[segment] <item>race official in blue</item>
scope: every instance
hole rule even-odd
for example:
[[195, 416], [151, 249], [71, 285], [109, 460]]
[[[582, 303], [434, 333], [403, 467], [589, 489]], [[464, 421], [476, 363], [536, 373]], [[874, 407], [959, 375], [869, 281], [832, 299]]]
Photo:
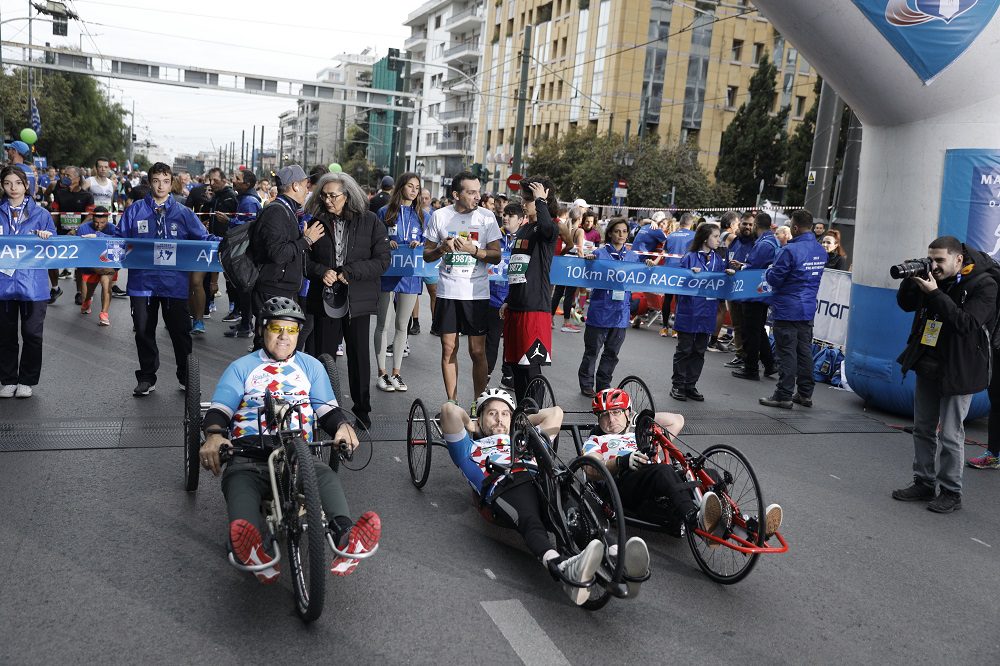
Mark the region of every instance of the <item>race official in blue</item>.
[[645, 225], [638, 230], [632, 244], [631, 250], [637, 252], [643, 252], [654, 253], [666, 242], [667, 236], [660, 227], [658, 220], [654, 220], [651, 224]]
[[[584, 334], [584, 353], [578, 372], [580, 390], [583, 395], [593, 398], [599, 391], [611, 387], [613, 374], [619, 360], [619, 353], [630, 323], [631, 292], [620, 290], [592, 289]], [[642, 262], [643, 256], [625, 247], [628, 232], [628, 222], [623, 218], [613, 218], [605, 229], [606, 244], [585, 258], [627, 262]], [[598, 354], [602, 355], [597, 365]], [[595, 363], [597, 368], [595, 385]]]
[[[776, 371], [775, 361], [765, 327], [770, 299], [769, 294], [758, 298], [743, 300], [743, 324], [744, 328], [743, 343], [744, 355], [742, 368], [731, 372], [734, 377], [758, 381], [761, 362], [766, 376], [772, 376]], [[771, 266], [781, 245], [771, 228], [772, 222], [770, 215], [760, 212], [755, 218], [756, 240], [745, 262], [740, 268], [751, 269], [765, 269]]]
[[[134, 396], [145, 396], [155, 389], [159, 364], [159, 352], [155, 338], [159, 311], [162, 315], [174, 349], [177, 379], [183, 388], [187, 382], [187, 359], [192, 351], [191, 323], [188, 305], [189, 281], [188, 272], [176, 270], [129, 269], [127, 293], [130, 298], [137, 351], [140, 368], [136, 371], [137, 385], [133, 391]], [[148, 171], [151, 194], [127, 208], [123, 214], [117, 230], [118, 237], [160, 239], [166, 242], [185, 240], [216, 240], [190, 209], [176, 203], [170, 193], [173, 175], [169, 165], [158, 161]], [[162, 255], [154, 254], [155, 260], [162, 260], [165, 265], [170, 265], [173, 259], [166, 248]]]
[[[755, 227], [753, 215], [748, 212], [740, 220], [736, 233], [732, 238], [728, 250], [728, 265], [730, 270], [740, 270], [747, 262], [755, 241]], [[727, 303], [731, 316], [736, 356], [725, 365], [731, 368], [741, 368], [745, 366], [744, 359], [745, 355], [744, 346], [745, 333], [744, 314], [744, 302], [734, 300]]]
[[[239, 170], [234, 173], [232, 180], [233, 186], [237, 193], [237, 212], [230, 217], [229, 229], [255, 221], [262, 210], [263, 205], [256, 191], [257, 178], [252, 171]], [[241, 291], [227, 279], [227, 291], [232, 307], [229, 315], [223, 320], [234, 325], [224, 333], [224, 337], [242, 337], [249, 338], [253, 336], [252, 328], [253, 314], [251, 293]]]
[[[667, 236], [663, 249], [667, 256], [664, 265], [675, 268], [680, 266], [681, 258], [688, 252], [688, 248], [694, 237], [694, 232], [692, 228], [696, 219], [692, 213], [688, 212], [681, 216], [678, 229]], [[661, 310], [662, 324], [661, 337], [669, 334], [669, 322], [671, 307], [674, 296], [668, 293], [664, 295], [663, 304]]]
[[[678, 295], [674, 327], [678, 334], [678, 341], [673, 360], [673, 371], [671, 397], [682, 402], [687, 400], [704, 401], [704, 396], [698, 390], [696, 385], [703, 369], [705, 353], [711, 336], [715, 334], [719, 300], [712, 298], [697, 296]], [[717, 251], [720, 244], [721, 231], [719, 225], [704, 223], [696, 231], [688, 251], [682, 259], [680, 267], [689, 269], [695, 273], [724, 273], [726, 266], [725, 260]]]
[[814, 385], [812, 355], [813, 321], [815, 316], [817, 295], [827, 259], [827, 252], [817, 241], [813, 231], [813, 216], [806, 210], [796, 210], [790, 220], [792, 239], [777, 255], [772, 266], [765, 272], [765, 279], [773, 290], [772, 307], [773, 326], [779, 378], [774, 394], [759, 401], [761, 405], [791, 409], [793, 403], [811, 408]]
[[[45, 269], [0, 269], [0, 398], [30, 398], [40, 378], [43, 344], [43, 327], [49, 296], [49, 278]], [[23, 170], [12, 164], [0, 170], [4, 198], [0, 202], [0, 236], [33, 236], [45, 240], [56, 233], [53, 217], [30, 197], [28, 179]], [[17, 333], [20, 319], [20, 345]]]

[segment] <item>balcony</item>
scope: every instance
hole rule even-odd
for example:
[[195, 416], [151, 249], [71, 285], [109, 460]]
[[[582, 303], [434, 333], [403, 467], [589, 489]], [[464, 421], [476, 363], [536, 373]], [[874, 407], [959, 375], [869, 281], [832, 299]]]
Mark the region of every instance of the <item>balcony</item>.
[[470, 40], [453, 45], [444, 51], [444, 60], [446, 64], [451, 64], [456, 63], [460, 64], [464, 63], [469, 64], [478, 62], [481, 56], [480, 40]]
[[421, 60], [412, 58], [413, 62], [408, 63], [410, 68], [410, 73], [411, 77], [423, 77], [426, 67], [425, 63]]
[[427, 40], [427, 31], [419, 30], [413, 32], [404, 42], [404, 49], [411, 53], [418, 52], [422, 53], [426, 50]]
[[478, 74], [472, 73], [468, 77], [455, 75], [450, 78], [443, 81], [441, 86], [446, 94], [464, 94], [478, 91], [473, 82]]
[[446, 29], [452, 32], [465, 32], [483, 24], [484, 16], [482, 6], [474, 6], [452, 15], [446, 22]]
[[470, 121], [471, 112], [467, 110], [450, 110], [438, 114], [437, 120], [444, 125], [449, 125], [468, 124]]
[[444, 141], [438, 142], [434, 148], [438, 154], [449, 153], [457, 153], [464, 154], [466, 149], [464, 140], [454, 140], [450, 141]]

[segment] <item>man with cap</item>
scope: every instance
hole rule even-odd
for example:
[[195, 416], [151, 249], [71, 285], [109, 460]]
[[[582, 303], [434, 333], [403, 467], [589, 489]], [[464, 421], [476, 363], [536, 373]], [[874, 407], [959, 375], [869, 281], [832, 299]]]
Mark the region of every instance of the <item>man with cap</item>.
[[35, 172], [31, 165], [25, 162], [31, 157], [31, 148], [27, 143], [17, 140], [10, 143], [5, 143], [4, 146], [8, 163], [17, 167], [24, 171], [28, 179], [28, 186], [27, 195], [33, 199], [37, 191], [37, 181]]
[[388, 204], [394, 185], [394, 179], [387, 175], [382, 178], [380, 185], [380, 192], [375, 195], [369, 202], [369, 210], [375, 214], [380, 209]]
[[[258, 217], [251, 244], [255, 262], [261, 269], [252, 294], [252, 307], [258, 322], [262, 305], [272, 297], [281, 296], [297, 300], [302, 287], [306, 255], [311, 245], [325, 235], [324, 227], [315, 221], [300, 232], [299, 219], [308, 190], [309, 179], [300, 165], [292, 164], [281, 168], [277, 174], [279, 196], [263, 208]], [[260, 348], [260, 332], [256, 331], [253, 347]]]

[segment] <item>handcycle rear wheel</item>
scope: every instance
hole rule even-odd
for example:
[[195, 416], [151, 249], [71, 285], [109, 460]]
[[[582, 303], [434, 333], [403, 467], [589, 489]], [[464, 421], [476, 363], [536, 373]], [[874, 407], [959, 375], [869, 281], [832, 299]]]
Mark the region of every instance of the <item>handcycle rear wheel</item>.
[[411, 481], [416, 488], [422, 488], [428, 480], [430, 468], [433, 443], [431, 439], [431, 426], [425, 407], [420, 399], [415, 399], [410, 408], [407, 424], [407, 460]]
[[647, 409], [652, 410], [655, 414], [655, 408], [651, 392], [645, 382], [640, 378], [636, 376], [628, 376], [619, 383], [618, 388], [628, 393], [631, 399], [631, 407], [634, 420], [639, 413]]
[[[714, 445], [703, 452], [705, 471], [713, 470], [721, 476], [724, 481], [715, 490], [723, 504], [723, 514], [717, 534], [724, 539], [734, 531], [758, 546], [764, 546], [765, 536], [761, 527], [764, 523], [764, 505], [763, 498], [755, 472], [746, 457], [736, 449], [727, 445]], [[689, 530], [687, 536], [690, 547], [699, 566], [710, 579], [722, 584], [734, 584], [747, 576], [756, 564], [759, 554], [745, 554], [722, 545], [712, 543]]]
[[[333, 358], [330, 354], [321, 354], [318, 358], [326, 371], [335, 397], [339, 402], [340, 398], [339, 387], [340, 389], [339, 372]], [[323, 462], [334, 467], [335, 465], [332, 461], [331, 448], [325, 447], [320, 450], [319, 455]], [[321, 428], [317, 426], [314, 439], [332, 439], [336, 433], [327, 433]]]
[[326, 527], [323, 523], [321, 500], [315, 466], [315, 459], [304, 439], [295, 437], [292, 450], [286, 449], [285, 469], [283, 483], [279, 484], [282, 493], [289, 495], [279, 499], [286, 508], [287, 542], [297, 613], [304, 622], [314, 621], [321, 615], [324, 603], [327, 570], [326, 553]]
[[[605, 556], [598, 571], [598, 582], [589, 589], [589, 596], [582, 606], [585, 610], [597, 610], [605, 606], [612, 596], [607, 587], [622, 584], [624, 569], [624, 558], [626, 537], [624, 512], [614, 480], [604, 465], [590, 457], [578, 457], [569, 464], [569, 473], [559, 487], [559, 510], [572, 542], [569, 546], [574, 554], [580, 552], [595, 537], [605, 545]], [[607, 554], [613, 545], [618, 552], [613, 564]]]
[[191, 353], [188, 357], [187, 380], [185, 384], [184, 427], [184, 484], [185, 490], [191, 492], [197, 490], [200, 470], [200, 449], [202, 442], [201, 392], [200, 387], [200, 365], [197, 357]]
[[548, 379], [542, 375], [537, 375], [528, 382], [525, 392], [525, 398], [531, 398], [534, 402], [538, 409], [545, 409], [555, 406], [554, 392]]

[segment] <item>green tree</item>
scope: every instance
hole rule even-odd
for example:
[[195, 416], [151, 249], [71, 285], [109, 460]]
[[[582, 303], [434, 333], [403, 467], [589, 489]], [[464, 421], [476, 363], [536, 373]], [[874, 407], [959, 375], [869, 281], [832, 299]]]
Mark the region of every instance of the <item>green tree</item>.
[[[35, 145], [36, 154], [47, 157], [50, 164], [91, 166], [98, 157], [114, 158], [125, 154], [128, 143], [128, 128], [125, 123], [125, 111], [117, 104], [112, 103], [101, 93], [95, 78], [80, 74], [36, 71], [33, 75], [33, 91], [42, 124], [42, 131]], [[24, 69], [15, 68], [8, 74], [0, 72], [0, 105], [4, 110], [3, 137], [18, 136], [21, 129], [28, 127], [28, 103]]]
[[746, 205], [756, 201], [760, 180], [764, 181], [765, 187], [771, 187], [784, 170], [788, 141], [785, 125], [789, 110], [787, 106], [772, 114], [776, 94], [777, 69], [765, 53], [759, 64], [758, 70], [750, 80], [750, 99], [740, 106], [733, 120], [723, 133], [720, 146], [720, 155], [715, 174], [718, 181], [732, 185], [736, 192], [738, 205]]
[[362, 187], [374, 185], [374, 180], [372, 164], [367, 158], [368, 135], [366, 122], [362, 125], [352, 125], [346, 129], [345, 141], [338, 160], [344, 172], [355, 178]]

